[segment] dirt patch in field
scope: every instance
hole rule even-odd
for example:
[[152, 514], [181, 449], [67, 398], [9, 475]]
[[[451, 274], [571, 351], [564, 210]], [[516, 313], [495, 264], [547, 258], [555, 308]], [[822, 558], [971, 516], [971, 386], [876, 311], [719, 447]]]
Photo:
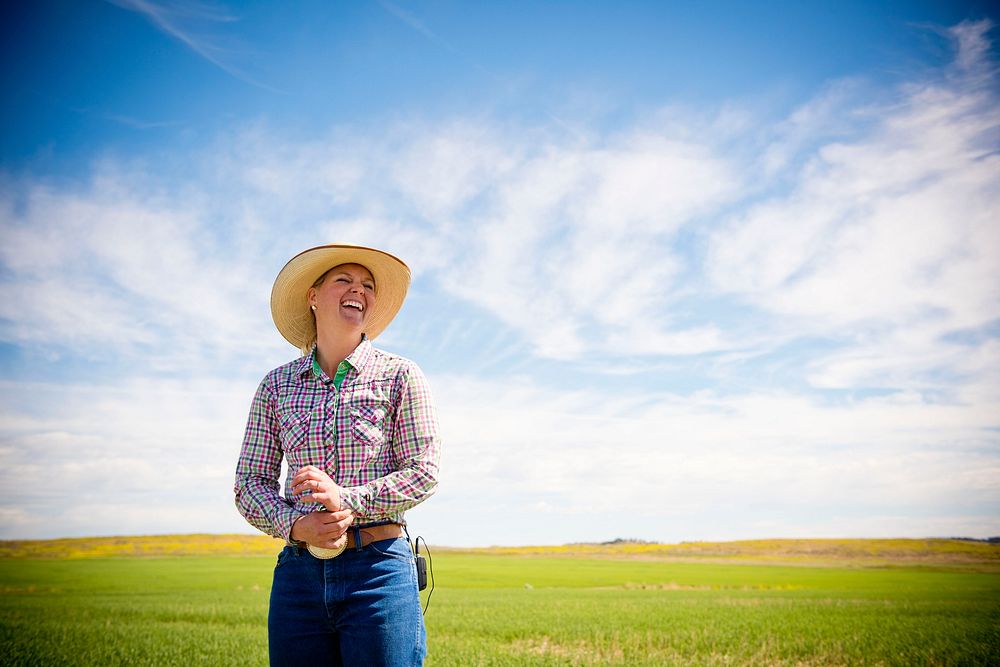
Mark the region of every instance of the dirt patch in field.
[[730, 667], [734, 665], [758, 665], [762, 667], [843, 667], [850, 663], [841, 656], [829, 653], [813, 656], [783, 655], [784, 649], [778, 642], [766, 641], [755, 647], [746, 646], [746, 651], [736, 652], [707, 651], [696, 645], [687, 645], [682, 639], [679, 645], [662, 645], [663, 638], [632, 638], [627, 651], [615, 637], [598, 644], [581, 640], [576, 641], [556, 640], [549, 636], [517, 639], [508, 646], [515, 660], [520, 656], [541, 656], [574, 665], [628, 665], [637, 662], [667, 666], [700, 665], [707, 667]]
[[624, 658], [624, 652], [618, 647], [613, 644], [608, 646], [598, 646], [581, 640], [573, 642], [562, 640], [556, 640], [548, 636], [515, 640], [511, 645], [512, 652], [516, 654], [526, 654], [555, 657], [567, 660], [573, 664], [584, 665], [595, 665], [606, 664], [610, 662], [621, 662]]
[[643, 590], [666, 591], [755, 591], [794, 590], [801, 589], [801, 586], [785, 585], [769, 585], [765, 584], [749, 585], [693, 585], [679, 584], [675, 582], [647, 583], [639, 583], [627, 582], [621, 585], [607, 588], [617, 590]]

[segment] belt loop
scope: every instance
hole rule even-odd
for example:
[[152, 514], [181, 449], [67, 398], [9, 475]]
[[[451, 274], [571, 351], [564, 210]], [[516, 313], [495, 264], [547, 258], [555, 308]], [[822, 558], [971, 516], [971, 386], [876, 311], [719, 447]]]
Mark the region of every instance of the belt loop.
[[361, 551], [363, 547], [362, 542], [361, 530], [360, 525], [353, 525], [352, 530], [354, 531], [355, 543], [355, 551]]

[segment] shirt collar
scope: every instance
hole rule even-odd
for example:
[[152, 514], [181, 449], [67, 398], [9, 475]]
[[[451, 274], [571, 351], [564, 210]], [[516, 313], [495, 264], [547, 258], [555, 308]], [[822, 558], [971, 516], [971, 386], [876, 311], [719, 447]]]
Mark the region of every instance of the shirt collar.
[[[373, 353], [373, 347], [366, 334], [363, 334], [361, 342], [355, 349], [345, 360], [348, 363], [359, 373], [363, 370], [371, 358]], [[315, 343], [310, 353], [302, 357], [299, 361], [297, 372], [298, 376], [312, 375], [316, 357], [316, 352], [317, 348]]]
[[315, 352], [315, 344], [309, 354], [301, 357], [297, 362], [296, 373], [297, 376], [302, 377], [312, 373], [312, 365]]
[[351, 366], [360, 373], [368, 363], [372, 356], [373, 352], [373, 347], [366, 334], [363, 334], [361, 342], [355, 349], [346, 359]]

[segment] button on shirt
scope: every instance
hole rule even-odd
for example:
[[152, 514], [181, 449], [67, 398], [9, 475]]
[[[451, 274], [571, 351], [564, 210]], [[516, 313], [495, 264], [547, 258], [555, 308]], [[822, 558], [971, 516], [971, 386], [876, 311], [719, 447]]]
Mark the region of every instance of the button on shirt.
[[[303, 515], [322, 507], [317, 503], [302, 503], [303, 495], [291, 492], [291, 480], [300, 468], [310, 464], [325, 471], [342, 489], [341, 506], [354, 512], [356, 524], [387, 520], [404, 523], [404, 512], [430, 496], [436, 489], [440, 452], [437, 418], [425, 377], [413, 362], [377, 349], [365, 338], [338, 370], [336, 382], [319, 369], [314, 352], [271, 371], [260, 384], [253, 400], [236, 473], [235, 493], [237, 507], [249, 523], [265, 533], [288, 540], [293, 522]], [[288, 470], [283, 497], [279, 487], [282, 458], [286, 459]]]

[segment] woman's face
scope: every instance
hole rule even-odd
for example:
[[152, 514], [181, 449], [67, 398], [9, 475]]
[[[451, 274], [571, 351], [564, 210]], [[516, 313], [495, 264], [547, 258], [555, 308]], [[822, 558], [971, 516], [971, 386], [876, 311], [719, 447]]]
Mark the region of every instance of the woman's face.
[[357, 264], [342, 264], [328, 271], [319, 286], [310, 288], [308, 295], [310, 306], [315, 306], [317, 330], [328, 327], [355, 329], [361, 332], [376, 301], [374, 278], [367, 268]]

